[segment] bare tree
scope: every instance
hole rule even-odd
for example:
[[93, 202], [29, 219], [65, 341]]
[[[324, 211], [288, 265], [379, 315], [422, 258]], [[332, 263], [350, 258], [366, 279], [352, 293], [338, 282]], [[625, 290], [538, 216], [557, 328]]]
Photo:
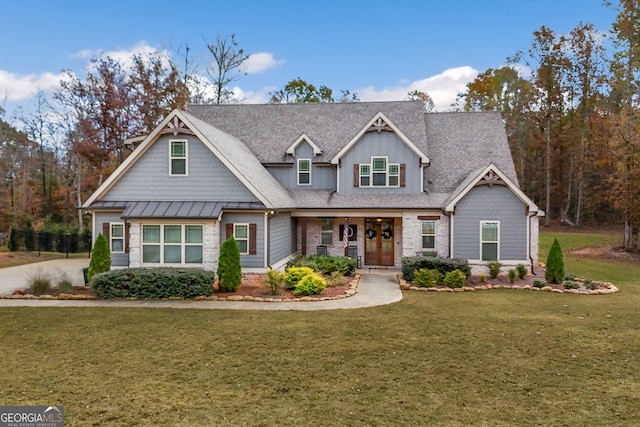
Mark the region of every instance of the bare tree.
[[214, 59], [214, 63], [208, 68], [207, 72], [213, 80], [214, 92], [214, 103], [217, 105], [228, 102], [233, 98], [233, 91], [229, 88], [229, 84], [237, 79], [239, 74], [247, 74], [242, 72], [238, 69], [244, 61], [248, 58], [243, 49], [238, 49], [238, 44], [235, 39], [235, 34], [231, 34], [231, 39], [217, 35], [215, 43], [207, 43], [207, 47]]

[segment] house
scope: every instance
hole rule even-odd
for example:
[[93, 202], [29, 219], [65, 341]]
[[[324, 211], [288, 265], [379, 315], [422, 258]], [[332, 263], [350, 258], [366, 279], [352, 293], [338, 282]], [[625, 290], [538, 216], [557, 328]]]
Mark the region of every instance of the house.
[[467, 259], [476, 269], [495, 259], [505, 265], [537, 263], [538, 217], [544, 214], [520, 189], [501, 117], [497, 112], [465, 112], [425, 113], [420, 102], [397, 102], [190, 106], [187, 111], [173, 110], [152, 133], [141, 139], [131, 154], [82, 206], [92, 213], [94, 236], [103, 231], [111, 245], [112, 265], [136, 267], [175, 266], [216, 269], [221, 243], [232, 234], [239, 243], [243, 271], [282, 267], [293, 255], [322, 253], [357, 256], [363, 267], [400, 267], [402, 257], [422, 252], [437, 252], [440, 256]]

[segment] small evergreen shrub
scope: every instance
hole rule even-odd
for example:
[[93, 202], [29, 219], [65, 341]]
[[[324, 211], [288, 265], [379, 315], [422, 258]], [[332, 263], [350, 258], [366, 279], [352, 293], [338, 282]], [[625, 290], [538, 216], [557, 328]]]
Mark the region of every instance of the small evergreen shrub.
[[88, 279], [90, 280], [97, 274], [110, 271], [111, 261], [109, 245], [104, 234], [100, 233], [97, 237], [93, 248], [91, 252], [91, 258], [88, 273]]
[[267, 276], [265, 282], [270, 291], [272, 295], [277, 295], [278, 291], [284, 282], [285, 278], [285, 273], [271, 269], [267, 269]]
[[578, 283], [572, 280], [565, 280], [563, 283], [564, 290], [565, 289], [577, 289], [581, 286]]
[[453, 288], [459, 288], [463, 286], [466, 280], [466, 275], [462, 271], [458, 270], [454, 270], [446, 274], [444, 278], [444, 282], [448, 287]]
[[509, 269], [508, 272], [509, 281], [512, 285], [514, 283], [517, 276], [517, 270], [513, 269]]
[[344, 256], [318, 255], [310, 255], [308, 256], [298, 256], [289, 260], [286, 266], [286, 270], [292, 267], [301, 267], [305, 266], [311, 268], [315, 271], [325, 275], [329, 275], [336, 271], [345, 276], [350, 276], [354, 274], [357, 266], [357, 262], [355, 259]]
[[467, 278], [471, 276], [471, 269], [467, 260], [435, 257], [414, 256], [416, 257], [403, 257], [402, 262], [402, 273], [404, 279], [410, 282], [414, 282], [414, 276], [416, 271], [422, 268], [425, 269], [435, 269], [444, 275], [450, 271], [459, 270], [463, 272]]
[[98, 298], [104, 299], [121, 298], [147, 298], [156, 299], [173, 297], [190, 298], [198, 296], [207, 296], [212, 294], [215, 280], [215, 272], [191, 269], [157, 268], [150, 269], [136, 268], [114, 270], [97, 275], [92, 279], [90, 285]]
[[285, 280], [286, 284], [286, 289], [290, 290], [294, 289], [300, 280], [307, 275], [314, 273], [313, 269], [309, 267], [291, 267], [286, 270]]
[[18, 251], [20, 249], [20, 245], [18, 237], [18, 233], [16, 229], [12, 228], [11, 231], [9, 240], [7, 245], [9, 250], [9, 251], [14, 252]]
[[415, 274], [413, 283], [421, 287], [432, 287], [436, 286], [441, 283], [443, 279], [443, 275], [438, 271], [434, 269], [429, 270], [427, 269], [419, 269]]
[[575, 280], [576, 278], [576, 274], [566, 273], [564, 277], [564, 280]]
[[501, 263], [496, 261], [492, 261], [487, 264], [488, 266], [490, 277], [491, 279], [495, 279], [499, 275], [501, 266], [503, 265]]
[[598, 289], [598, 285], [590, 279], [586, 279], [584, 284], [586, 288], [590, 290], [594, 290]]
[[517, 273], [520, 280], [523, 280], [526, 276], [528, 272], [527, 268], [522, 264], [518, 264], [516, 267]]
[[311, 295], [316, 295], [322, 293], [326, 289], [327, 285], [325, 279], [321, 276], [316, 273], [312, 273], [304, 276], [296, 285], [293, 291], [294, 294], [298, 296]]
[[533, 286], [537, 288], [541, 288], [547, 286], [547, 282], [543, 280], [538, 279], [534, 279], [533, 284]]
[[218, 280], [218, 290], [221, 292], [236, 292], [241, 285], [242, 277], [239, 246], [233, 235], [221, 245], [217, 271]]
[[481, 273], [480, 275], [479, 273], [479, 277], [480, 283], [486, 283], [486, 275], [485, 273]]
[[545, 276], [546, 281], [550, 283], [557, 284], [561, 283], [564, 279], [565, 275], [563, 257], [562, 251], [559, 243], [557, 239], [555, 239], [550, 249], [547, 259], [546, 267]]

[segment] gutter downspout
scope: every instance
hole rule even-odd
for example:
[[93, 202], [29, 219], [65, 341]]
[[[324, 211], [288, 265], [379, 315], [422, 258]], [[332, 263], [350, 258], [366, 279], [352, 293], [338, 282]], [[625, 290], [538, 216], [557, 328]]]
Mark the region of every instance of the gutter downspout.
[[443, 210], [443, 214], [449, 218], [449, 235], [448, 256], [449, 258], [453, 258], [453, 226], [454, 218], [453, 220], [454, 212], [448, 212]]
[[531, 272], [533, 276], [537, 275], [534, 270], [534, 264], [533, 259], [531, 255], [531, 229], [532, 229], [531, 224], [531, 219], [537, 215], [537, 213], [530, 213], [527, 217], [527, 226], [528, 230], [527, 237], [528, 242], [527, 247], [527, 254], [531, 264]]

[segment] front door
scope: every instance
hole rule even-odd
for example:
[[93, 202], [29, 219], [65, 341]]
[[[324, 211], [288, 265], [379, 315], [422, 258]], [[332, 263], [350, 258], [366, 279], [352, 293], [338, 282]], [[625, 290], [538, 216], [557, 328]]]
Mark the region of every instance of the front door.
[[365, 222], [365, 265], [394, 266], [393, 223], [393, 219], [367, 219]]

